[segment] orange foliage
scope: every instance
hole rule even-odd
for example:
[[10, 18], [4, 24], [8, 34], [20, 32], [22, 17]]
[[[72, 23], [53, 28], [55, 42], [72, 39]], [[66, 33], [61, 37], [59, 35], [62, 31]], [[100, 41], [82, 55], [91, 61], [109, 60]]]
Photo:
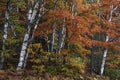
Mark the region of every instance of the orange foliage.
[[[111, 38], [115, 38], [113, 37], [119, 36], [117, 29], [117, 27], [115, 23], [111, 23], [107, 21], [109, 17], [110, 9], [111, 11], [110, 5], [114, 5], [116, 6], [118, 5], [118, 1], [114, 0], [105, 0], [98, 3], [94, 4], [90, 6], [86, 6], [83, 1], [84, 0], [73, 0], [77, 2], [77, 15], [73, 16], [69, 9], [66, 8], [53, 11], [51, 11], [47, 14], [46, 19], [47, 17], [47, 21], [41, 24], [40, 23], [37, 32], [36, 30], [36, 35], [48, 34], [51, 33], [54, 28], [59, 28], [59, 26], [58, 25], [53, 28], [53, 27], [50, 26], [55, 22], [58, 22], [60, 25], [67, 24], [68, 33], [69, 37], [69, 41], [72, 43], [76, 43], [81, 45], [84, 46], [92, 47], [93, 45], [98, 46], [102, 46], [106, 48], [115, 44], [114, 42], [105, 42], [93, 39], [97, 32], [98, 33], [102, 33], [109, 36]], [[98, 7], [101, 12], [103, 16], [106, 20], [101, 19], [101, 18], [96, 15], [96, 10], [98, 9]], [[66, 20], [65, 24], [64, 22], [63, 24], [62, 20], [64, 17]], [[54, 21], [54, 16], [57, 19], [55, 20]]]

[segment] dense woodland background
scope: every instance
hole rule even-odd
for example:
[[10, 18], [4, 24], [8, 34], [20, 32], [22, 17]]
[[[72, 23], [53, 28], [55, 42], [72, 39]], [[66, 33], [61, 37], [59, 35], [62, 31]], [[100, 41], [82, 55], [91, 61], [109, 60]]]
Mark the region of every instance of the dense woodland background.
[[[12, 79], [19, 80], [120, 80], [120, 0], [0, 0], [0, 70], [0, 75], [2, 80], [14, 80]], [[13, 75], [14, 77], [13, 79], [8, 75]], [[31, 76], [35, 76], [34, 79], [29, 77]], [[21, 77], [18, 75], [24, 75]]]

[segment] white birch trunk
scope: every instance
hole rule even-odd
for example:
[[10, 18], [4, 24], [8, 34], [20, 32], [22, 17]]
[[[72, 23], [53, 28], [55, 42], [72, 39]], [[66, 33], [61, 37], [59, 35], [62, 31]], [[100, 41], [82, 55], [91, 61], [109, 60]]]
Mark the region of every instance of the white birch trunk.
[[[50, 51], [52, 54], [53, 50], [53, 49], [55, 41], [56, 29], [54, 28], [56, 24], [56, 17], [54, 15], [54, 19], [55, 23], [54, 21], [52, 28], [53, 26], [53, 30], [50, 42]], [[56, 6], [55, 4], [54, 10], [56, 10]], [[56, 3], [56, 0], [54, 0], [54, 3]]]
[[[23, 70], [26, 66], [27, 61], [29, 53], [28, 51], [25, 55], [25, 57], [23, 65]], [[31, 39], [29, 40], [32, 41], [34, 37], [34, 34], [33, 34]], [[37, 27], [37, 25], [35, 25], [35, 30]]]
[[3, 67], [4, 61], [4, 54], [6, 49], [5, 46], [8, 34], [9, 20], [9, 14], [10, 4], [10, 0], [7, 0], [7, 4], [6, 8], [7, 8], [5, 13], [5, 17], [4, 30], [3, 40], [2, 43], [3, 43], [2, 46], [2, 51], [0, 55], [1, 59], [0, 57], [0, 69], [4, 68]]
[[[60, 53], [61, 50], [63, 46], [66, 34], [66, 25], [64, 24], [61, 30], [58, 41], [58, 45], [57, 48], [56, 53]], [[65, 18], [63, 20], [65, 23]]]
[[[107, 55], [108, 49], [106, 48], [103, 53], [102, 62], [100, 70], [100, 75], [103, 75], [105, 66], [106, 59]], [[117, 8], [116, 6], [115, 9], [113, 5], [109, 6], [111, 7], [110, 16], [108, 22], [111, 22], [112, 21], [113, 13]], [[109, 40], [109, 36], [106, 36], [106, 42], [110, 41]]]
[[[103, 53], [102, 62], [100, 72], [100, 73], [102, 76], [104, 71], [105, 65], [105, 63], [107, 55], [108, 49], [106, 48]], [[106, 42], [110, 41], [109, 40], [109, 36], [106, 36]]]
[[[41, 9], [40, 7], [38, 18], [35, 25], [33, 30], [31, 40], [30, 38], [30, 42], [31, 44], [34, 38], [34, 34], [36, 30], [39, 23], [40, 19], [44, 13], [44, 1], [42, 5], [41, 3]], [[26, 66], [27, 60], [28, 58], [29, 52], [27, 52], [25, 56], [24, 64], [23, 65], [23, 70]], [[33, 1], [32, 3], [34, 3]]]
[[55, 33], [56, 33], [55, 29], [53, 29], [51, 41], [50, 52], [53, 52], [53, 48], [55, 41]]
[[[58, 40], [58, 44], [57, 48], [56, 53], [60, 53], [61, 50], [64, 44], [65, 36], [66, 38], [66, 25], [64, 24], [63, 26]], [[71, 11], [73, 16], [75, 16], [77, 14], [76, 11], [76, 4], [74, 3], [73, 2]], [[65, 19], [64, 17], [63, 21], [65, 24]]]
[[28, 42], [30, 34], [31, 27], [29, 25], [29, 29], [25, 34], [22, 46], [22, 49], [21, 49], [19, 62], [17, 68], [17, 70], [19, 70], [23, 68], [24, 61], [26, 53]]
[[31, 8], [30, 7], [28, 14], [28, 25], [27, 29], [28, 29], [25, 34], [24, 39], [23, 41], [21, 50], [20, 55], [19, 62], [17, 68], [17, 70], [19, 70], [23, 69], [24, 64], [25, 60], [26, 52], [27, 49], [30, 36], [31, 30], [32, 25], [30, 24], [33, 24], [35, 17], [37, 13], [37, 10], [40, 4], [40, 1], [38, 0], [37, 1], [35, 5], [33, 12]]

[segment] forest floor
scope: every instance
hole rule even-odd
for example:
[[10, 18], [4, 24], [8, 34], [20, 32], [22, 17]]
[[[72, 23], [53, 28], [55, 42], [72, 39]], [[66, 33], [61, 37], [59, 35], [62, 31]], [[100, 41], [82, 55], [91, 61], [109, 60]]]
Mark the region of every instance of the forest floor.
[[79, 79], [75, 79], [73, 78], [67, 77], [60, 75], [53, 75], [55, 76], [51, 75], [50, 75], [46, 73], [40, 73], [36, 74], [38, 73], [34, 73], [31, 71], [10, 71], [0, 70], [0, 80], [110, 80], [108, 77], [96, 75], [86, 75], [85, 77], [81, 76], [80, 77]]

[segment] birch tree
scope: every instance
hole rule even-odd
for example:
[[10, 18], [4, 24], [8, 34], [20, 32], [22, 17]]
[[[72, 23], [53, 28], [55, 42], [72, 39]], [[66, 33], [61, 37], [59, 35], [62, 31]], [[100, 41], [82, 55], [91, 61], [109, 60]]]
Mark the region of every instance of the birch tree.
[[27, 15], [27, 19], [28, 23], [27, 24], [27, 28], [24, 38], [22, 45], [21, 52], [20, 53], [19, 64], [18, 62], [17, 70], [19, 70], [23, 68], [25, 60], [25, 57], [28, 45], [30, 39], [31, 29], [33, 24], [38, 11], [38, 9], [40, 5], [40, 0], [37, 0], [33, 9], [32, 11], [32, 0], [30, 0], [29, 9]]
[[[58, 39], [58, 45], [57, 46], [56, 53], [60, 53], [61, 50], [64, 45], [66, 34], [66, 29], [67, 25], [65, 24], [63, 24], [62, 29], [61, 27]], [[74, 16], [76, 15], [76, 3], [72, 1], [71, 3], [70, 1], [71, 7], [70, 5], [71, 9], [71, 13], [73, 17]], [[63, 18], [63, 23], [66, 23], [66, 18]], [[65, 3], [70, 3], [68, 2], [67, 2]]]
[[3, 38], [2, 43], [2, 51], [0, 55], [0, 69], [4, 68], [3, 67], [4, 61], [4, 56], [6, 48], [5, 46], [8, 35], [8, 31], [9, 23], [9, 17], [10, 13], [9, 15], [10, 9], [10, 0], [7, 0], [6, 7], [5, 17], [4, 30]]
[[[42, 0], [42, 3], [40, 8], [39, 11], [38, 17], [35, 23], [35, 25], [33, 31], [32, 30], [32, 35], [29, 41], [29, 44], [32, 43], [32, 42], [34, 38], [34, 34], [38, 26], [40, 20], [42, 16], [43, 14], [44, 16], [44, 10], [45, 0]], [[27, 67], [26, 66], [27, 59], [29, 54], [29, 52], [27, 52], [27, 54], [25, 56], [24, 64], [23, 68]]]
[[[53, 30], [50, 41], [50, 51], [52, 54], [53, 50], [53, 49], [55, 41], [56, 29], [55, 30], [56, 22], [56, 17], [54, 15], [54, 21], [55, 21], [52, 26], [53, 28]], [[56, 10], [56, 6], [55, 4], [54, 11]], [[54, 4], [56, 1], [57, 0], [54, 0]]]
[[[108, 48], [106, 48], [103, 53], [102, 62], [100, 70], [100, 73], [102, 76], [104, 71], [106, 59], [108, 51]], [[109, 15], [109, 19], [108, 22], [111, 23], [113, 15], [113, 12], [117, 9], [117, 5], [116, 7], [113, 5], [110, 6], [111, 10]], [[108, 35], [107, 34], [105, 42], [108, 42], [110, 39]]]
[[[53, 30], [50, 42], [51, 46], [50, 44], [50, 52], [53, 52], [53, 49], [55, 41], [56, 30], [54, 28]], [[54, 22], [53, 26], [53, 28], [55, 24]]]
[[[63, 23], [63, 26], [60, 30], [60, 31], [59, 35], [57, 48], [56, 53], [60, 53], [61, 50], [63, 46], [66, 34], [65, 31], [66, 33], [66, 25], [64, 24]], [[65, 18], [62, 20], [64, 21], [62, 22], [65, 23]]]

